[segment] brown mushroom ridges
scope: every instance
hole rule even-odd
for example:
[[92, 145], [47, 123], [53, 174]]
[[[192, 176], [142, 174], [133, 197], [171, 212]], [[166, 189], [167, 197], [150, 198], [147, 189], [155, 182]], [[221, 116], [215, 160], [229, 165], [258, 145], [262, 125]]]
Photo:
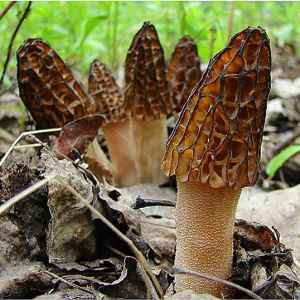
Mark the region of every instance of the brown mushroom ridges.
[[167, 148], [162, 167], [167, 175], [175, 175], [180, 182], [190, 181], [197, 181], [209, 184], [213, 188], [228, 187], [238, 188], [254, 184], [258, 175], [260, 152], [265, 116], [265, 109], [270, 88], [270, 81], [271, 59], [269, 40], [264, 30], [259, 28], [248, 28], [233, 37], [226, 48], [220, 52], [211, 60], [205, 73], [193, 93], [185, 104], [175, 128], [167, 144]]
[[184, 104], [187, 100], [193, 88], [194, 88], [201, 78], [200, 60], [198, 55], [197, 46], [193, 39], [188, 36], [184, 36], [179, 40], [171, 57], [168, 67], [167, 78], [170, 84], [172, 97], [176, 112], [180, 112]]
[[164, 53], [154, 26], [148, 22], [145, 22], [141, 29], [136, 34], [129, 49], [126, 60], [125, 71], [125, 80], [126, 84], [125, 89], [125, 107], [126, 111], [130, 111], [133, 118], [139, 120], [148, 120], [159, 119], [162, 115], [166, 115], [172, 112], [172, 105], [166, 75], [166, 69], [164, 57]]
[[120, 122], [128, 119], [128, 115], [126, 113], [124, 109], [124, 98], [120, 88], [108, 67], [103, 63], [98, 60], [94, 60], [90, 67], [88, 84], [89, 86], [89, 93], [95, 100], [97, 107], [97, 112], [102, 113], [106, 118], [108, 123]]
[[65, 124], [75, 119], [86, 115], [95, 113], [96, 108], [94, 100], [88, 96], [80, 84], [74, 77], [72, 73], [55, 51], [46, 43], [40, 39], [28, 39], [18, 51], [17, 56], [18, 67], [17, 68], [17, 74], [20, 96], [36, 122], [38, 128], [44, 128], [61, 127]]

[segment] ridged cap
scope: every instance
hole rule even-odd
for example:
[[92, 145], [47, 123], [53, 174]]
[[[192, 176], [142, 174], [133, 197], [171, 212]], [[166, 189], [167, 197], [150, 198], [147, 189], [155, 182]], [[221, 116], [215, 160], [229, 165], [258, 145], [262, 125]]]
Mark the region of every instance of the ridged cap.
[[96, 112], [96, 108], [94, 100], [85, 92], [81, 85], [74, 77], [70, 70], [56, 52], [46, 43], [40, 39], [28, 39], [19, 49], [17, 53], [17, 76], [20, 94], [22, 100], [37, 124], [37, 127], [44, 128], [61, 127], [70, 121]]
[[176, 112], [180, 112], [184, 104], [187, 100], [192, 90], [196, 85], [201, 78], [202, 73], [200, 67], [200, 60], [198, 55], [197, 46], [193, 39], [189, 36], [185, 36], [180, 39], [175, 48], [170, 60], [168, 67], [167, 78], [170, 84], [172, 100], [174, 104], [175, 110]]
[[88, 83], [89, 94], [93, 97], [96, 103], [97, 108], [97, 112], [103, 114], [106, 118], [108, 123], [124, 121], [128, 119], [128, 115], [125, 111], [124, 106], [124, 98], [120, 88], [108, 67], [103, 63], [98, 60], [94, 60], [90, 67]]
[[261, 27], [256, 28], [248, 28], [235, 35], [230, 41], [227, 47], [216, 55], [210, 62], [206, 71], [201, 80], [185, 104], [175, 128], [168, 142], [166, 152], [161, 167], [168, 176], [175, 175], [180, 182], [195, 181], [209, 184], [212, 188], [229, 187], [238, 188], [255, 184], [259, 170], [260, 152], [267, 101], [270, 89], [271, 56], [269, 41], [266, 33]]
[[136, 34], [128, 51], [125, 68], [125, 109], [130, 113], [133, 118], [140, 120], [148, 120], [159, 119], [162, 115], [166, 115], [172, 112], [173, 108], [172, 106], [166, 74], [166, 69], [164, 57], [164, 53], [154, 26], [148, 22], [145, 22], [140, 30]]

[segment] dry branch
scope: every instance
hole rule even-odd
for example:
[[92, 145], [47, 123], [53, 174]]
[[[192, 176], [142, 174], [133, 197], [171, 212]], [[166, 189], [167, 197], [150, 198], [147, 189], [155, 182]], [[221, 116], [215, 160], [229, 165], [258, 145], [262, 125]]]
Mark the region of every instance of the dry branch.
[[5, 76], [8, 65], [11, 55], [13, 44], [17, 34], [23, 23], [30, 11], [30, 6], [31, 8], [32, 1], [29, 1], [29, 2], [15, 29], [10, 40], [9, 45], [7, 50], [7, 54], [6, 59], [4, 63], [2, 74], [0, 80], [0, 90], [2, 87], [3, 81]]
[[11, 1], [2, 11], [0, 14], [0, 22], [1, 20], [6, 14], [13, 6], [15, 3], [16, 5], [16, 1]]

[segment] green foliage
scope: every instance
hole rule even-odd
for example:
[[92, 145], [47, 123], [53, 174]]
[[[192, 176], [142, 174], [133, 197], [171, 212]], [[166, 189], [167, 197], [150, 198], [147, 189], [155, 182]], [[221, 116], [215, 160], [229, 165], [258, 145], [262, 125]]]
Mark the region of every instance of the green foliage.
[[[84, 1], [78, 2], [56, 1], [58, 2], [33, 2], [31, 13], [23, 25], [15, 42], [15, 52], [25, 39], [35, 37], [40, 37], [49, 42], [69, 65], [75, 67], [81, 72], [86, 73], [92, 60], [96, 57], [109, 65], [116, 71], [124, 63], [127, 50], [133, 37], [144, 21], [150, 21], [154, 23], [159, 33], [162, 44], [168, 58], [180, 37], [184, 34], [190, 35], [197, 41], [200, 56], [203, 62], [208, 62], [212, 55], [222, 48], [228, 39], [230, 11], [230, 2], [165, 2], [161, 1], [141, 2], [107, 2], [103, 1], [95, 2]], [[237, 32], [248, 26], [255, 26], [259, 25], [266, 29], [272, 39], [272, 43], [293, 43], [296, 49], [300, 49], [300, 27], [298, 23], [300, 16], [300, 2], [234, 2], [233, 26], [232, 33]], [[27, 3], [18, 2], [0, 22], [0, 64], [3, 65], [9, 40], [22, 11]], [[15, 53], [10, 65], [10, 75], [14, 75], [16, 62]], [[8, 2], [0, 2], [0, 10], [4, 9]]]
[[300, 152], [300, 145], [294, 144], [296, 145], [291, 145], [286, 148], [280, 152], [280, 153], [273, 157], [269, 163], [268, 163], [266, 168], [266, 172], [269, 177], [273, 177], [276, 173], [283, 165], [286, 161], [294, 155]]

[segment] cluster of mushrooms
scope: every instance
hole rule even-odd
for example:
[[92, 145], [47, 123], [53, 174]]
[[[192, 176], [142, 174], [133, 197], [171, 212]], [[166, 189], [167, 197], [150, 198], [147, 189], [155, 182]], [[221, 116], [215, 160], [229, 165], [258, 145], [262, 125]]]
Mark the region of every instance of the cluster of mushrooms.
[[[19, 90], [22, 99], [39, 128], [64, 127], [54, 147], [57, 153], [74, 159], [74, 149], [81, 153], [96, 176], [111, 178], [115, 185], [121, 187], [144, 183], [161, 184], [165, 179], [163, 173], [169, 176], [176, 176], [178, 189], [176, 209], [177, 241], [175, 265], [190, 270], [210, 274], [222, 279], [230, 279], [233, 253], [233, 229], [236, 207], [242, 187], [255, 185], [259, 170], [260, 149], [270, 84], [271, 56], [268, 36], [262, 28], [247, 28], [232, 37], [227, 46], [210, 60], [206, 70], [202, 75], [196, 45], [190, 37], [183, 37], [177, 45], [166, 67], [163, 50], [154, 26], [147, 21], [135, 36], [129, 49], [125, 64], [125, 83], [123, 89], [119, 87], [107, 66], [96, 59], [91, 65], [87, 93], [58, 55], [48, 44], [39, 39], [28, 39], [17, 52]], [[184, 275], [176, 275], [176, 291], [191, 289], [198, 293], [207, 293], [219, 296], [224, 292], [224, 285], [217, 282]], [[110, 161], [97, 142], [97, 134], [99, 127], [103, 131], [110, 157]], [[175, 128], [168, 139], [167, 119], [174, 115], [177, 119]]]

